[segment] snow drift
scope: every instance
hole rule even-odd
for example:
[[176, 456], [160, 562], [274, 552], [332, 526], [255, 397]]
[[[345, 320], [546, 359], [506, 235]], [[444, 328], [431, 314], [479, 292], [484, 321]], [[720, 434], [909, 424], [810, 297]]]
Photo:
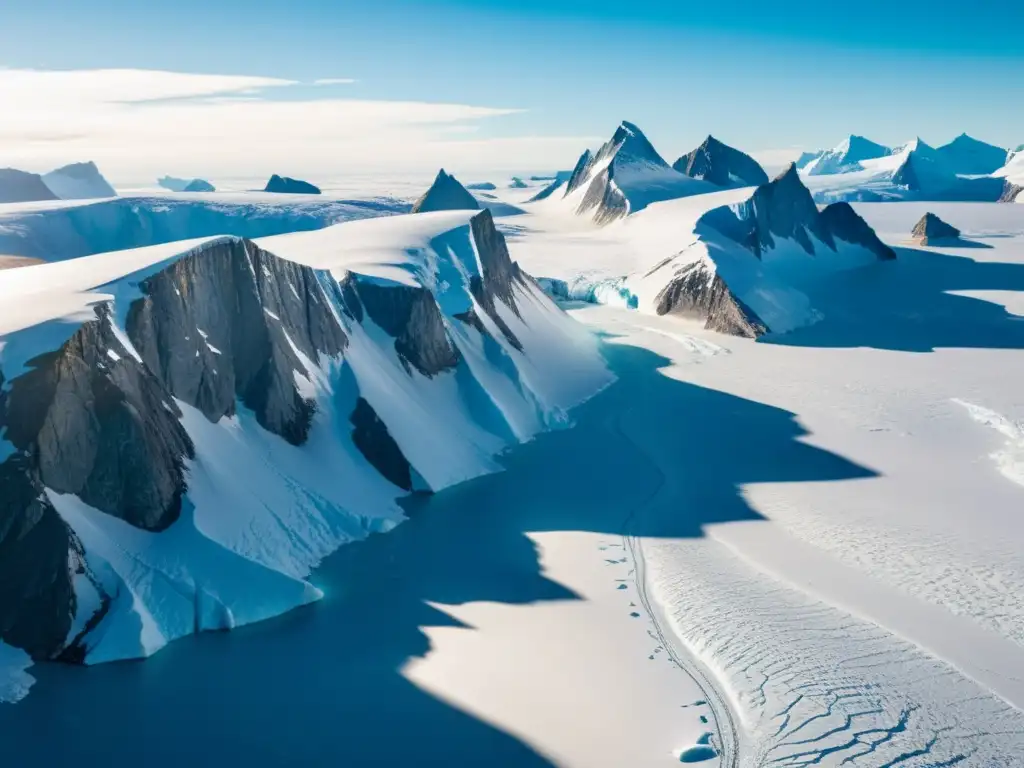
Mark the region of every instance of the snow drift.
[[592, 337], [560, 311], [512, 260], [489, 212], [456, 211], [361, 221], [255, 241], [231, 237], [193, 240], [30, 267], [0, 274], [0, 518], [8, 522], [0, 532], [0, 649], [20, 648], [35, 658], [89, 663], [146, 656], [181, 635], [258, 621], [320, 597], [307, 578], [318, 561], [340, 545], [390, 528], [403, 518], [394, 499], [409, 490], [434, 490], [501, 468], [493, 458], [506, 447], [567, 423], [565, 410], [587, 398], [611, 380]]

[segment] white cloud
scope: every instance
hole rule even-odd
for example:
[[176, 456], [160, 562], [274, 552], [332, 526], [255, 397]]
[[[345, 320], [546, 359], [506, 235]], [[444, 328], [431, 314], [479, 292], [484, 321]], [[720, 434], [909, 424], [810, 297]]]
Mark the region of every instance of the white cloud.
[[298, 82], [274, 78], [208, 75], [139, 70], [47, 71], [0, 69], [0, 102], [4, 107], [0, 128], [0, 164], [42, 172], [71, 161], [94, 160], [114, 183], [143, 183], [165, 173], [208, 178], [259, 178], [277, 172], [317, 179], [337, 178], [348, 173], [423, 171], [441, 164], [466, 169], [571, 167], [580, 149], [591, 139], [538, 137], [481, 139], [474, 135], [482, 121], [516, 113], [518, 109], [460, 104], [330, 98], [278, 99], [274, 97]]
[[321, 78], [313, 81], [313, 85], [321, 86], [345, 84], [352, 84], [356, 82], [356, 80], [348, 78]]

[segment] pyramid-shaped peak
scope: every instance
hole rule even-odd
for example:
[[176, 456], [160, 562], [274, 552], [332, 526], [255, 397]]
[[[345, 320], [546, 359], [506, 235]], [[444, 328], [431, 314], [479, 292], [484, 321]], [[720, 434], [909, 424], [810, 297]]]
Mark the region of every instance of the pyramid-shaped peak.
[[615, 132], [609, 145], [605, 145], [599, 154], [606, 156], [606, 153], [613, 152], [619, 158], [638, 160], [655, 165], [668, 167], [667, 164], [638, 126], [628, 121], [623, 121]]
[[930, 242], [937, 240], [954, 240], [959, 238], [961, 234], [960, 230], [947, 223], [932, 212], [927, 212], [918, 222], [912, 231], [912, 235], [926, 245]]
[[453, 176], [449, 174], [442, 168], [438, 173], [429, 190], [413, 205], [412, 213], [448, 210], [480, 210], [480, 204], [472, 194]]
[[768, 183], [769, 179], [760, 164], [750, 156], [720, 141], [710, 134], [697, 148], [679, 158], [673, 165], [673, 169], [690, 177], [707, 181], [720, 187], [736, 187], [757, 186]]

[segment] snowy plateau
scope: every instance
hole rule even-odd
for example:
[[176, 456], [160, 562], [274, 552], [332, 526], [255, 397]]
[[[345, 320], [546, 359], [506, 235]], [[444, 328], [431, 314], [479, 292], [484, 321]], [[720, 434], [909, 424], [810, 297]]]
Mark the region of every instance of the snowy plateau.
[[0, 733], [6, 766], [354, 765], [795, 768], [994, 768], [1024, 765], [1024, 470], [1024, 204], [1006, 190], [1024, 183], [1022, 156], [963, 136], [935, 149], [919, 140], [892, 149], [855, 135], [770, 177], [751, 156], [712, 137], [670, 163], [633, 123], [624, 122], [568, 171], [461, 179], [444, 171], [392, 194], [185, 191], [190, 179], [161, 178], [162, 190], [106, 192], [97, 168], [62, 169], [65, 182], [14, 172], [0, 214]]

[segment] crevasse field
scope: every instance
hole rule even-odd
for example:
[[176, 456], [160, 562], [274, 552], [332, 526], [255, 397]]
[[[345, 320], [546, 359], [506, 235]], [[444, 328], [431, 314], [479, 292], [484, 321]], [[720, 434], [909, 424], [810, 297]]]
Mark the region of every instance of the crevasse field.
[[[259, 318], [287, 375], [259, 397], [213, 419], [208, 401], [167, 373], [164, 406], [191, 441], [182, 514], [164, 530], [142, 530], [45, 481], [42, 496], [73, 534], [75, 612], [61, 642], [82, 664], [50, 663], [0, 642], [0, 740], [13, 765], [257, 765], [740, 766], [1017, 767], [1024, 757], [1024, 404], [1024, 205], [991, 202], [853, 201], [852, 208], [896, 259], [850, 229], [813, 230], [812, 253], [781, 234], [755, 258], [729, 228], [743, 224], [751, 187], [718, 190], [677, 173], [628, 131], [584, 164], [581, 186], [538, 197], [548, 179], [478, 195], [482, 209], [410, 213], [406, 198], [354, 192], [285, 202], [263, 193], [143, 194], [114, 200], [0, 205], [0, 254], [52, 262], [0, 271], [0, 366], [8, 392], [88, 321], [107, 329], [102, 375], [155, 367], [129, 315], [167, 270], [199, 269], [204, 249], [239, 247], [233, 280], [257, 286]], [[226, 304], [194, 336], [152, 353], [167, 370], [199, 358], [213, 377], [242, 367]], [[268, 431], [265, 399], [292, 391], [315, 405], [301, 445]], [[923, 244], [910, 233], [927, 211], [962, 230], [955, 242]], [[316, 312], [347, 340], [330, 352], [297, 338]], [[689, 311], [658, 311], [684, 274]], [[11, 431], [0, 440], [0, 462], [28, 454]], [[745, 323], [734, 335], [713, 328], [726, 311]], [[164, 300], [187, 306], [188, 280]], [[808, 201], [826, 176], [803, 175]], [[356, 424], [364, 401], [374, 418]]]

